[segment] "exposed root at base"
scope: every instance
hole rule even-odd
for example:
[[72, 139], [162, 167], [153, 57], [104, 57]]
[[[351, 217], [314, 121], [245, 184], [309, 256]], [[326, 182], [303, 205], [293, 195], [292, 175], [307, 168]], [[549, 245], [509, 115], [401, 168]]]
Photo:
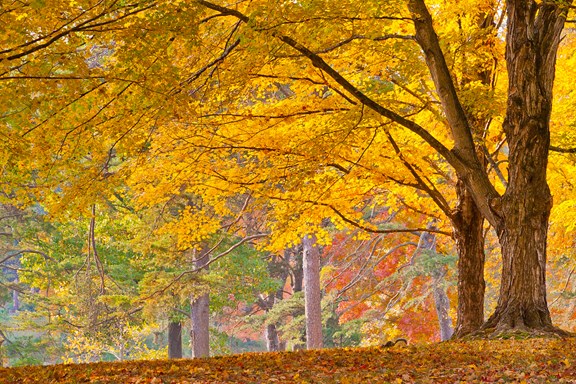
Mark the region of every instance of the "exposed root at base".
[[569, 332], [556, 327], [548, 327], [544, 329], [538, 329], [523, 327], [497, 327], [493, 328], [488, 328], [482, 329], [461, 338], [465, 340], [490, 339], [496, 339], [503, 340], [510, 339], [519, 340], [533, 338], [561, 338], [576, 337], [576, 333]]

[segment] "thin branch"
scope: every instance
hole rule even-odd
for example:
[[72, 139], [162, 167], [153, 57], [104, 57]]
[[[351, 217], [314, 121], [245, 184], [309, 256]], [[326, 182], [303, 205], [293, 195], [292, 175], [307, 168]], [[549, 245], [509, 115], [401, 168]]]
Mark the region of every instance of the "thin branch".
[[[272, 35], [293, 48], [309, 59], [312, 65], [322, 70], [347, 91], [363, 104], [383, 116], [399, 124], [415, 133], [423, 139], [441, 155], [453, 166], [462, 169], [463, 165], [460, 159], [437, 139], [425, 129], [421, 126], [413, 121], [409, 120], [379, 104], [357, 88], [334, 69], [320, 56], [290, 37], [273, 31]], [[204, 0], [197, 0], [198, 3], [208, 8], [219, 12], [224, 15], [228, 15], [236, 17], [248, 24], [250, 19], [239, 11], [214, 4]]]
[[427, 179], [430, 185], [425, 182], [419, 174], [414, 166], [406, 160], [397, 144], [390, 133], [391, 132], [385, 131], [386, 134], [390, 142], [393, 147], [396, 154], [405, 166], [414, 177], [421, 189], [425, 191], [432, 199], [441, 210], [449, 217], [452, 215], [449, 204], [444, 197], [431, 182]]
[[182, 87], [191, 83], [197, 79], [205, 72], [212, 67], [222, 62], [233, 50], [235, 48], [239, 45], [241, 40], [237, 39], [234, 43], [226, 48], [221, 55], [197, 71], [185, 80], [180, 83], [178, 88], [176, 88], [171, 91], [171, 95], [175, 95], [182, 91]]
[[[89, 24], [109, 14], [107, 13], [101, 13], [69, 29], [63, 31], [55, 35], [43, 43], [39, 44], [19, 53], [4, 57], [5, 60], [14, 60], [26, 56], [51, 45], [57, 41], [71, 34], [117, 22], [130, 16], [135, 15], [153, 7], [157, 4], [152, 2], [150, 5], [134, 11], [128, 12], [115, 19]], [[6, 50], [0, 52], [0, 54], [7, 53], [9, 52], [30, 44], [29, 42], [24, 45]], [[49, 35], [36, 39], [38, 40], [47, 39]], [[117, 10], [111, 10], [111, 14]]]
[[[201, 266], [190, 270], [185, 271], [181, 273], [177, 276], [169, 283], [161, 289], [157, 290], [149, 295], [141, 299], [143, 301], [147, 300], [153, 297], [166, 291], [180, 280], [185, 276], [191, 274], [197, 273], [204, 270], [213, 263], [232, 252], [234, 250], [246, 242], [260, 238], [266, 237], [270, 234], [258, 234], [245, 237], [225, 251], [215, 256]], [[197, 259], [201, 259], [210, 253], [213, 250], [211, 250]]]
[[90, 228], [89, 239], [94, 256], [95, 261], [100, 278], [100, 293], [103, 294], [105, 293], [105, 281], [104, 268], [96, 247], [95, 234], [95, 224], [96, 210], [96, 206], [94, 203], [92, 206], [92, 215], [90, 221]]
[[306, 203], [318, 206], [321, 206], [329, 208], [339, 217], [345, 222], [355, 227], [363, 230], [370, 233], [384, 234], [385, 233], [409, 233], [418, 235], [422, 232], [427, 232], [441, 234], [449, 237], [453, 237], [453, 233], [440, 230], [427, 228], [415, 228], [407, 229], [409, 228], [400, 229], [376, 229], [368, 227], [349, 218], [332, 205], [328, 203], [324, 203], [316, 201], [308, 200], [304, 200], [298, 201], [291, 199], [286, 199], [272, 196], [268, 196], [268, 198], [283, 201], [289, 201]]
[[365, 274], [365, 271], [368, 271], [374, 268], [381, 262], [390, 255], [399, 249], [406, 246], [412, 245], [417, 247], [417, 244], [413, 242], [407, 242], [399, 244], [394, 247], [388, 251], [382, 256], [372, 264], [371, 268], [367, 268], [368, 265], [376, 250], [375, 249], [379, 242], [376, 242], [373, 246], [368, 258], [363, 266], [359, 270], [355, 277], [351, 279], [349, 283], [341, 289], [338, 292], [336, 299], [340, 298], [344, 293], [353, 287], [359, 282], [361, 281]]
[[549, 148], [550, 152], [551, 151], [562, 153], [576, 153], [576, 147], [568, 148], [564, 148], [550, 145]]
[[54, 262], [58, 262], [56, 260], [45, 253], [41, 251], [33, 250], [19, 250], [9, 256], [5, 257], [4, 259], [0, 260], [0, 264], [1, 264], [12, 258], [20, 255], [25, 253], [29, 253], [38, 254], [42, 256], [46, 259], [50, 260]]
[[354, 35], [331, 46], [315, 51], [316, 55], [317, 54], [327, 53], [345, 45], [355, 40], [362, 40], [383, 41], [393, 39], [410, 40], [414, 40], [414, 36], [410, 35], [387, 34], [382, 36], [376, 37], [372, 37], [361, 35]]
[[482, 144], [481, 147], [484, 153], [485, 157], [488, 161], [498, 177], [503, 186], [506, 187], [508, 186], [508, 183], [498, 165], [494, 160], [490, 154], [488, 150], [484, 144]]
[[576, 269], [576, 268], [572, 268], [572, 269], [569, 274], [563, 289], [556, 299], [548, 306], [551, 307], [562, 297], [562, 296], [566, 290], [570, 282], [571, 278], [574, 273]]
[[199, 118], [218, 117], [222, 117], [226, 116], [233, 117], [252, 118], [275, 119], [282, 119], [299, 116], [303, 116], [315, 114], [325, 114], [333, 112], [350, 111], [350, 108], [323, 108], [325, 109], [300, 111], [291, 113], [280, 114], [276, 115], [257, 115], [246, 113], [248, 114], [224, 113], [219, 113], [207, 114], [199, 116]]

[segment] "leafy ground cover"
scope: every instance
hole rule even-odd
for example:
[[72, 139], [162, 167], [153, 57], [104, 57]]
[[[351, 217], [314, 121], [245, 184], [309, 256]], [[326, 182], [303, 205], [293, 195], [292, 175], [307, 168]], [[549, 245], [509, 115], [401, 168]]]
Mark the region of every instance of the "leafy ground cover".
[[531, 339], [527, 340], [506, 340], [455, 342], [388, 348], [374, 347], [370, 348], [338, 349], [276, 353], [249, 353], [230, 356], [191, 360], [163, 360], [69, 365], [39, 366], [0, 369], [0, 383], [226, 383], [477, 383], [481, 382], [516, 383], [576, 383], [576, 339]]

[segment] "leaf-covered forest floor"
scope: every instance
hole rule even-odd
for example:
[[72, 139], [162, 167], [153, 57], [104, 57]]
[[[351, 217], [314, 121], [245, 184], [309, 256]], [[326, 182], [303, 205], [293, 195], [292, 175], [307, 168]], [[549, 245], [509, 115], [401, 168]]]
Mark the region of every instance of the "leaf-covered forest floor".
[[231, 383], [465, 383], [497, 382], [502, 383], [576, 383], [576, 338], [566, 339], [494, 340], [490, 341], [449, 342], [405, 347], [332, 349], [278, 353], [251, 353], [205, 359], [137, 361], [114, 363], [18, 367], [9, 369], [0, 368], [0, 383]]

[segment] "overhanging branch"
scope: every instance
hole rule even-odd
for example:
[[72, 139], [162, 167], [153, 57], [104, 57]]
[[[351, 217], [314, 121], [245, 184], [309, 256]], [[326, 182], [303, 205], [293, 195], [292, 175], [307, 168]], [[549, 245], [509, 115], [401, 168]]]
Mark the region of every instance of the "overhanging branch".
[[[322, 70], [359, 101], [382, 116], [410, 130], [419, 136], [433, 148], [453, 166], [461, 169], [463, 164], [460, 159], [438, 140], [425, 129], [421, 126], [414, 122], [405, 118], [381, 105], [362, 92], [346, 79], [336, 70], [331, 67], [323, 58], [292, 38], [272, 30], [271, 34], [278, 39], [291, 47], [309, 59], [312, 65]], [[232, 16], [237, 18], [248, 24], [250, 20], [249, 17], [236, 10], [227, 8], [204, 0], [197, 0], [197, 3], [222, 14]]]

